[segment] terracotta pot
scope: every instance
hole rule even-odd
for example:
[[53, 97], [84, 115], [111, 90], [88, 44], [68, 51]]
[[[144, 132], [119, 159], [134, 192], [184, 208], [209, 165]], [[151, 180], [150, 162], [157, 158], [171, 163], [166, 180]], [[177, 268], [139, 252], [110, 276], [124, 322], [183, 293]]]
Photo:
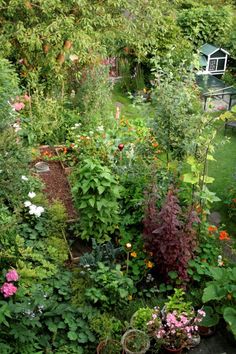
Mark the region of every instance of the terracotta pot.
[[198, 326], [198, 329], [200, 336], [204, 337], [208, 337], [212, 336], [215, 332], [215, 328], [214, 326], [212, 327]]
[[174, 348], [176, 349], [165, 347], [164, 346], [165, 353], [167, 353], [171, 354], [169, 353], [174, 354], [181, 354], [183, 349], [183, 347], [179, 348]]

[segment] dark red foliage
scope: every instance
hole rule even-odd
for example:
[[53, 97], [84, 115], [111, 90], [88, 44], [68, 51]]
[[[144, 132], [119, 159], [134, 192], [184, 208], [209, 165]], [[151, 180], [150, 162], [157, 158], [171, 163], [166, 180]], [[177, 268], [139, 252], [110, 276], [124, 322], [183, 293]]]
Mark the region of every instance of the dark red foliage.
[[187, 281], [188, 279], [187, 269], [189, 260], [193, 257], [193, 253], [196, 246], [196, 233], [192, 224], [200, 221], [199, 220], [195, 212], [191, 210], [185, 215], [183, 214], [177, 197], [174, 190], [171, 188], [168, 192], [165, 202], [160, 212], [158, 212], [156, 205], [157, 197], [153, 196], [148, 200], [144, 222], [144, 230], [143, 235], [145, 243], [145, 249], [153, 254], [153, 256], [157, 269], [167, 282], [168, 278], [168, 272], [172, 271], [176, 271], [182, 280]]

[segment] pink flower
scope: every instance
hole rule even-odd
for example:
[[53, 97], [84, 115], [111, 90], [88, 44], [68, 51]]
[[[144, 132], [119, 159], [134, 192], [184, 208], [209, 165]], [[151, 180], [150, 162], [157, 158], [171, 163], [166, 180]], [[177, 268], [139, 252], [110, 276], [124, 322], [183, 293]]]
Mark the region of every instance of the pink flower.
[[15, 281], [17, 281], [19, 279], [18, 272], [17, 274], [16, 270], [12, 270], [10, 271], [6, 274], [6, 278], [8, 282]]
[[12, 283], [9, 283], [5, 282], [0, 289], [1, 292], [5, 298], [9, 297], [15, 294], [17, 290], [17, 286], [16, 288]]
[[24, 100], [29, 102], [31, 99], [31, 97], [26, 94], [23, 96]]
[[16, 111], [18, 111], [22, 110], [25, 106], [26, 105], [22, 102], [15, 102], [17, 103], [13, 103], [12, 106]]

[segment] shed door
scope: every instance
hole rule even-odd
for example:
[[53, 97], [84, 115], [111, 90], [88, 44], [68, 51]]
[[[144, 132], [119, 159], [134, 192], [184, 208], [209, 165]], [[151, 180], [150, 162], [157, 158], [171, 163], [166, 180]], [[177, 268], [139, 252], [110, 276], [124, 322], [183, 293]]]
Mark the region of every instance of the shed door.
[[217, 68], [218, 71], [223, 71], [224, 69], [225, 63], [225, 59], [218, 59], [218, 63]]

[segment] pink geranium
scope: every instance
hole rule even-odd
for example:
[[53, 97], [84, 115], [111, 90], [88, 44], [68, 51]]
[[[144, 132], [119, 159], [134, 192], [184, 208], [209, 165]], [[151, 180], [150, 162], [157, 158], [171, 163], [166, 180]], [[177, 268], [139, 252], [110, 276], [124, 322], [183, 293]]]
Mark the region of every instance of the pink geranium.
[[6, 278], [8, 282], [14, 281], [18, 281], [19, 277], [19, 276], [16, 270], [12, 269], [14, 270], [10, 270], [6, 275]]
[[12, 104], [12, 107], [17, 111], [18, 111], [22, 110], [25, 106], [26, 105], [22, 102], [16, 102]]
[[1, 292], [5, 298], [10, 297], [16, 293], [17, 290], [17, 286], [16, 288], [12, 283], [9, 283], [5, 282], [0, 289]]

